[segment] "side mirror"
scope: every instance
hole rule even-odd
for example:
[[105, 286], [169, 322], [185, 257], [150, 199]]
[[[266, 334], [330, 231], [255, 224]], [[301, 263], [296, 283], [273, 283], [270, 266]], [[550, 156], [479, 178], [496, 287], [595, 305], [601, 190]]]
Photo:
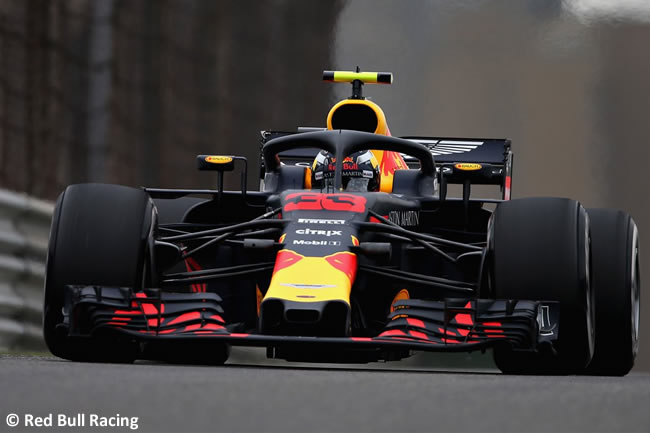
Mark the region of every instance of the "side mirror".
[[197, 155], [197, 166], [200, 171], [216, 171], [218, 175], [217, 188], [217, 200], [220, 204], [224, 188], [224, 172], [234, 171], [235, 161], [241, 161], [243, 164], [243, 170], [241, 174], [241, 192], [245, 202], [246, 202], [247, 183], [247, 171], [248, 163], [246, 158], [242, 156], [210, 155]]
[[197, 155], [197, 166], [200, 171], [220, 171], [218, 172], [232, 171], [234, 168], [234, 156], [210, 155]]

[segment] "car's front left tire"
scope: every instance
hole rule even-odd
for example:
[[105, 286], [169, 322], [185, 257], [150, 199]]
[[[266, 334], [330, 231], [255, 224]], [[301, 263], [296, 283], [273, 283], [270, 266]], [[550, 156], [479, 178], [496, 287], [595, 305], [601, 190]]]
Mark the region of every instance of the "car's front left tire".
[[591, 286], [589, 219], [585, 210], [577, 201], [563, 198], [526, 198], [504, 202], [498, 205], [489, 223], [488, 247], [491, 294], [497, 299], [558, 301], [560, 308], [558, 341], [552, 352], [516, 352], [506, 346], [494, 347], [494, 357], [497, 367], [505, 373], [516, 374], [569, 374], [582, 372], [592, 358], [594, 345], [594, 296]]

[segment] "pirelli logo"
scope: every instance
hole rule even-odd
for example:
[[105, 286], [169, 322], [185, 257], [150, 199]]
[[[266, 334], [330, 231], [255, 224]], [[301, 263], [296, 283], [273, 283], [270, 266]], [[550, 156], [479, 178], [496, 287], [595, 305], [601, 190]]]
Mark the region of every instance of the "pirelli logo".
[[341, 225], [345, 224], [345, 220], [335, 219], [318, 219], [300, 218], [299, 220], [298, 218], [298, 223], [305, 224], [322, 224], [337, 225]]

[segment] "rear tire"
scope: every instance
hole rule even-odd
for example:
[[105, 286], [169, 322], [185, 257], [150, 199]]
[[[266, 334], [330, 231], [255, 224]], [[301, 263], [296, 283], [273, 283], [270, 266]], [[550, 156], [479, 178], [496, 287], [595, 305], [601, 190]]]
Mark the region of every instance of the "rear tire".
[[593, 283], [596, 299], [596, 341], [594, 357], [588, 368], [587, 373], [597, 375], [620, 376], [626, 375], [632, 368], [638, 351], [638, 339], [640, 312], [640, 284], [638, 246], [638, 230], [630, 215], [622, 211], [610, 209], [588, 209], [592, 239]]
[[151, 262], [145, 258], [155, 222], [154, 206], [149, 196], [144, 190], [116, 185], [100, 184], [70, 185], [59, 197], [54, 211], [50, 235], [46, 268], [43, 325], [44, 337], [49, 350], [58, 357], [76, 361], [132, 362], [139, 353], [139, 345], [130, 341], [119, 341], [112, 339], [78, 338], [69, 337], [67, 328], [59, 325], [63, 322], [64, 286], [69, 284], [80, 285], [97, 285], [142, 288], [146, 274], [145, 267]]
[[505, 373], [516, 374], [564, 374], [582, 371], [591, 360], [594, 348], [594, 319], [593, 294], [590, 283], [590, 261], [589, 222], [586, 211], [577, 201], [559, 198], [528, 198], [508, 201], [499, 204], [490, 221], [488, 248], [491, 263], [490, 272], [491, 293], [497, 299], [560, 301], [559, 334], [555, 352], [515, 352], [509, 347], [494, 347], [494, 359], [499, 369]]

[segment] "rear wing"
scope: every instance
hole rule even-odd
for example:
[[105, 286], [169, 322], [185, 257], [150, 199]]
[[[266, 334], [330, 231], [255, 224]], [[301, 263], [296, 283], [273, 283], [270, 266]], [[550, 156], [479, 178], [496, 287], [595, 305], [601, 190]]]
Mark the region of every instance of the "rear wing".
[[[499, 186], [504, 200], [510, 200], [513, 156], [510, 139], [491, 139], [405, 136], [401, 138], [416, 142], [428, 148], [435, 160], [441, 188], [441, 196], [446, 195], [446, 184], [460, 184], [469, 191], [469, 185], [474, 184]], [[319, 150], [311, 148], [289, 150], [278, 154], [283, 164], [290, 165], [299, 165], [310, 166]], [[288, 135], [326, 129], [324, 128], [299, 128], [297, 132], [275, 131], [261, 131], [261, 146], [272, 139]], [[416, 159], [408, 155], [403, 155], [405, 161], [410, 168], [417, 168], [419, 164]], [[261, 165], [261, 178], [264, 178], [264, 168], [262, 160]]]

